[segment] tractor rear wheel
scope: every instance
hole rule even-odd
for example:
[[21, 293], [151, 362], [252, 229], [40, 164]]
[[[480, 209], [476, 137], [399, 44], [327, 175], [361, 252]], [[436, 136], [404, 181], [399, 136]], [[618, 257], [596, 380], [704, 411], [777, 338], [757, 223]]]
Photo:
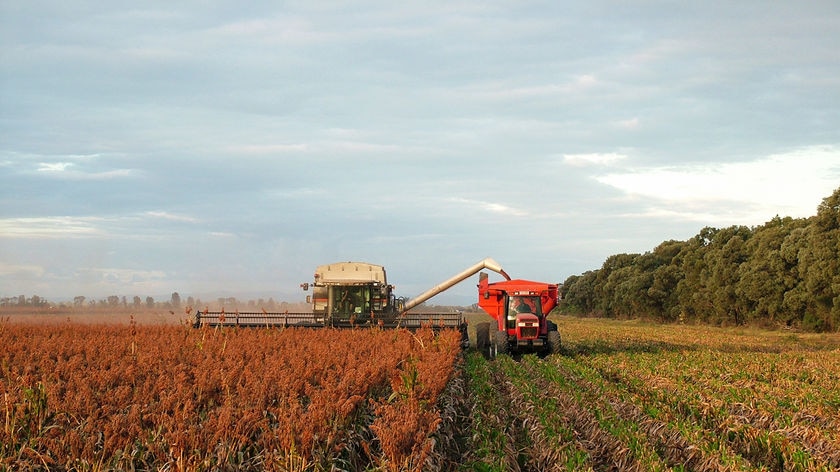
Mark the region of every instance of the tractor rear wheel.
[[476, 324], [476, 349], [484, 355], [489, 357], [490, 353], [490, 324], [491, 323], [487, 322]]
[[494, 344], [496, 355], [509, 354], [510, 348], [509, 350], [508, 336], [506, 331], [496, 331], [494, 334]]
[[561, 350], [561, 339], [560, 335], [558, 331], [548, 331], [547, 336], [548, 354], [560, 354]]

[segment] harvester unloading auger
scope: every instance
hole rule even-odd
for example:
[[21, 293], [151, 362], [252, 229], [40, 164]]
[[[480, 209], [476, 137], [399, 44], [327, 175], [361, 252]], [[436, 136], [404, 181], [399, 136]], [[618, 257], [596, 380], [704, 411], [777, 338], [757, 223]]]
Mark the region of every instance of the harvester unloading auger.
[[194, 326], [288, 327], [331, 327], [346, 328], [369, 327], [417, 329], [426, 326], [436, 329], [452, 328], [460, 330], [464, 347], [469, 346], [466, 321], [461, 312], [411, 312], [410, 310], [484, 269], [492, 270], [504, 277], [504, 281], [489, 283], [487, 273], [481, 272], [478, 288], [478, 305], [495, 319], [495, 323], [482, 323], [477, 326], [477, 348], [489, 350], [490, 354], [524, 351], [547, 353], [560, 352], [560, 339], [556, 325], [547, 319], [548, 314], [558, 303], [558, 285], [519, 279], [513, 281], [495, 260], [487, 258], [467, 268], [410, 300], [396, 297], [393, 292], [394, 286], [388, 284], [384, 266], [362, 262], [341, 262], [318, 266], [314, 275], [314, 282], [300, 284], [304, 291], [312, 290], [312, 295], [307, 295], [307, 302], [312, 304], [312, 312], [253, 312], [197, 311], [195, 317]]

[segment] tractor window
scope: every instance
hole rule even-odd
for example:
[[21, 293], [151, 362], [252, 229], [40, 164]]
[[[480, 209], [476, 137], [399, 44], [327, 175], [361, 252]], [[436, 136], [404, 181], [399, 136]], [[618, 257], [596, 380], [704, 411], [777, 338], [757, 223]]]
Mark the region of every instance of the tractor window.
[[515, 317], [517, 314], [524, 313], [531, 313], [540, 316], [541, 314], [541, 306], [539, 297], [535, 296], [512, 296], [509, 300], [509, 305], [508, 314]]

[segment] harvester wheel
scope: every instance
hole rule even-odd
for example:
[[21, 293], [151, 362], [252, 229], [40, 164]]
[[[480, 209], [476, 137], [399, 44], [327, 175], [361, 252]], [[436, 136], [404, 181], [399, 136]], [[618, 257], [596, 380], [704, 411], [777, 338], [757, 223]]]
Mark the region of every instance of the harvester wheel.
[[548, 354], [559, 354], [561, 351], [561, 339], [560, 335], [558, 331], [549, 331], [547, 334]]
[[496, 355], [509, 354], [509, 350], [508, 337], [506, 331], [496, 331], [494, 334], [494, 344]]
[[490, 341], [490, 322], [485, 322], [483, 323], [478, 323], [476, 326], [476, 349], [484, 355], [489, 357]]

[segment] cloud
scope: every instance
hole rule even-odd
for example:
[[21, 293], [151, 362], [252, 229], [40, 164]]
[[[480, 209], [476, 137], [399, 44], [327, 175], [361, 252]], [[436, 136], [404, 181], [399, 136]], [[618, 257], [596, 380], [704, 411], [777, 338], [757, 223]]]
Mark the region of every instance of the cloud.
[[253, 155], [276, 154], [304, 152], [309, 151], [309, 145], [302, 143], [296, 144], [255, 144], [249, 145], [231, 146], [227, 148], [230, 152], [238, 154], [249, 154]]
[[132, 169], [118, 169], [96, 172], [88, 172], [72, 170], [68, 170], [70, 163], [62, 163], [53, 165], [43, 164], [38, 169], [39, 172], [44, 172], [52, 177], [60, 178], [68, 180], [86, 181], [99, 180], [107, 180], [132, 177], [140, 173]]
[[34, 154], [0, 150], [4, 154], [10, 157], [5, 165], [17, 167], [20, 174], [33, 174], [58, 180], [77, 181], [87, 181], [108, 180], [138, 176], [142, 174], [142, 170], [127, 168], [114, 168], [108, 169], [109, 165], [102, 163], [111, 156], [104, 156], [100, 154]]
[[464, 206], [467, 206], [480, 209], [490, 213], [514, 216], [527, 216], [528, 212], [505, 204], [499, 203], [454, 197], [447, 199], [447, 201]]
[[539, 98], [562, 97], [576, 96], [598, 85], [598, 80], [594, 75], [584, 74], [563, 82], [558, 82], [534, 84], [520, 84], [516, 82], [498, 81], [470, 84], [457, 92], [457, 96], [469, 96], [479, 100], [515, 100]]
[[638, 129], [640, 125], [640, 121], [638, 117], [636, 117], [629, 119], [616, 121], [615, 123], [618, 127], [631, 130], [634, 129]]
[[44, 275], [45, 271], [43, 267], [38, 265], [22, 265], [8, 264], [0, 261], [0, 277], [9, 277], [7, 276], [28, 278], [33, 277], [40, 277]]
[[61, 216], [55, 217], [11, 218], [0, 219], [0, 238], [14, 239], [18, 238], [31, 239], [56, 239], [101, 236], [105, 234], [98, 224], [106, 219], [98, 217], [80, 217]]
[[[8, 218], [0, 219], [0, 239], [39, 239], [48, 240], [94, 238], [98, 239], [118, 236], [124, 239], [146, 239], [150, 237], [159, 239], [169, 228], [160, 228], [155, 225], [149, 225], [144, 218], [154, 218], [174, 222], [199, 223], [199, 219], [189, 216], [175, 214], [164, 211], [148, 211], [131, 215], [119, 216], [55, 216]], [[171, 232], [178, 232], [174, 228]]]
[[605, 166], [613, 164], [627, 158], [626, 155], [615, 153], [591, 153], [587, 154], [567, 154], [563, 155], [563, 163], [576, 167], [597, 166]]
[[143, 214], [151, 217], [177, 222], [195, 223], [201, 221], [198, 219], [190, 216], [173, 214], [165, 211], [148, 211]]
[[835, 189], [840, 181], [840, 149], [832, 146], [813, 146], [748, 162], [699, 164], [638, 169], [598, 176], [596, 180], [633, 196], [650, 198], [657, 209], [651, 210], [646, 214], [659, 216], [666, 213], [696, 220], [709, 220], [712, 215], [727, 215], [726, 220], [743, 224], [763, 222], [777, 214], [782, 216], [805, 217], [813, 215], [818, 203]]
[[132, 284], [140, 282], [145, 282], [153, 280], [161, 280], [167, 277], [166, 272], [157, 270], [139, 270], [116, 268], [78, 268], [77, 275], [86, 279], [97, 279], [109, 283]]
[[64, 171], [69, 167], [75, 165], [70, 162], [60, 162], [56, 163], [40, 163], [37, 172], [60, 172]]

